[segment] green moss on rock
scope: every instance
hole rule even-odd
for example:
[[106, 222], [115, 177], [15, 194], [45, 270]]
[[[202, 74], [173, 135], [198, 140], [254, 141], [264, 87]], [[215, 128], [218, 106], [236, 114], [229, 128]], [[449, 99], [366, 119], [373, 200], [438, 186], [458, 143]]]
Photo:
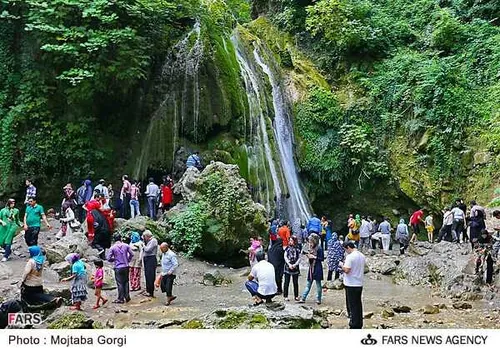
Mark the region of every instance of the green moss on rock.
[[75, 312], [73, 313], [65, 314], [61, 316], [57, 319], [48, 325], [48, 329], [90, 329], [94, 328], [94, 321], [88, 317], [84, 314], [79, 312]]
[[183, 324], [182, 327], [184, 329], [203, 329], [205, 328], [203, 322], [197, 319], [192, 319], [194, 320], [190, 320]]

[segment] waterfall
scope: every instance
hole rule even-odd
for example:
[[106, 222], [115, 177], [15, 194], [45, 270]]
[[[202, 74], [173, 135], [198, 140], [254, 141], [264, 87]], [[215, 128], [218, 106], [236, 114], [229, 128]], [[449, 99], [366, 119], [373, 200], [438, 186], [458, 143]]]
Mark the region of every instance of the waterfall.
[[[267, 131], [264, 107], [266, 102], [261, 97], [261, 93], [258, 82], [258, 78], [243, 55], [242, 49], [238, 42], [237, 38], [233, 35], [232, 40], [235, 47], [237, 61], [240, 67], [240, 72], [244, 82], [249, 108], [249, 119], [250, 125], [247, 140], [250, 144], [247, 148], [247, 154], [250, 171], [254, 172], [259, 186], [257, 193], [261, 202], [269, 212], [271, 209], [271, 198], [269, 192], [272, 188], [274, 192], [274, 197], [278, 206], [282, 194], [282, 190], [280, 181], [274, 160]], [[270, 172], [272, 183], [268, 182], [267, 170]], [[263, 178], [258, 174], [263, 173]], [[261, 197], [263, 192], [266, 197]]]
[[[254, 136], [249, 139], [253, 151], [248, 154], [250, 166], [254, 166], [255, 162], [259, 163], [259, 149], [264, 152], [264, 156], [261, 155], [261, 161], [265, 159], [264, 168], [268, 165], [272, 180], [276, 209], [280, 217], [289, 219], [293, 222], [297, 217], [306, 222], [311, 213], [308, 201], [301, 186], [296, 167], [293, 151], [294, 142], [293, 135], [293, 129], [289, 115], [290, 108], [286, 96], [275, 75], [259, 53], [257, 45], [251, 54], [246, 54], [244, 45], [239, 42], [237, 35], [233, 35], [232, 40], [236, 50], [237, 59], [246, 90], [250, 112], [250, 133]], [[269, 81], [271, 88], [273, 110], [268, 110], [266, 100], [267, 93], [265, 79]], [[268, 134], [268, 128], [272, 128], [271, 139]], [[256, 129], [255, 134], [252, 134], [254, 125]], [[270, 123], [274, 114], [274, 122]], [[269, 189], [269, 183], [265, 184]]]
[[[175, 154], [181, 135], [190, 132], [195, 143], [198, 139], [199, 114], [200, 104], [199, 69], [203, 58], [204, 49], [201, 37], [201, 24], [197, 20], [193, 27], [171, 50], [162, 66], [160, 80], [158, 84], [161, 95], [161, 102], [153, 114], [143, 141], [140, 154], [137, 159], [133, 173], [135, 179], [143, 177], [151, 164], [157, 162], [174, 162]], [[167, 149], [172, 149], [172, 153], [167, 153]]]
[[274, 112], [274, 118], [273, 127], [274, 135], [278, 145], [281, 167], [284, 173], [288, 190], [290, 197], [287, 201], [287, 211], [290, 219], [300, 218], [305, 222], [311, 215], [310, 206], [301, 186], [297, 172], [293, 150], [294, 146], [293, 129], [289, 115], [290, 109], [286, 95], [283, 90], [282, 86], [269, 66], [265, 64], [258, 50], [258, 46], [254, 43], [254, 49], [253, 54], [256, 61], [267, 76], [272, 87], [272, 92]]

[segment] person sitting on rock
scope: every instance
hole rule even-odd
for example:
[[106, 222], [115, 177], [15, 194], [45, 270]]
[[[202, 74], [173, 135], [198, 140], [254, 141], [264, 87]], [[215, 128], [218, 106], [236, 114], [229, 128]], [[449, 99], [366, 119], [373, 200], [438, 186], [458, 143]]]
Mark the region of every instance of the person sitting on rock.
[[201, 171], [203, 168], [200, 157], [199, 156], [199, 151], [195, 151], [194, 153], [189, 156], [186, 162], [186, 164], [187, 168], [194, 167]]
[[272, 298], [276, 296], [277, 290], [277, 286], [275, 278], [275, 271], [273, 265], [265, 260], [265, 255], [263, 251], [256, 252], [256, 259], [258, 262], [252, 269], [245, 284], [246, 287], [254, 299], [253, 307], [261, 304], [265, 301], [268, 303], [272, 302]]

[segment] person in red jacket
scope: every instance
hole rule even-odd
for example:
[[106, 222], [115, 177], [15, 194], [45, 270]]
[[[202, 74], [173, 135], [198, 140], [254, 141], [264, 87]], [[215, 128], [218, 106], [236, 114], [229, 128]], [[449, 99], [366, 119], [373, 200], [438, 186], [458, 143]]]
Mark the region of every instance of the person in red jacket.
[[421, 208], [412, 214], [410, 218], [410, 223], [413, 233], [413, 234], [410, 241], [412, 243], [416, 241], [419, 233], [420, 233], [419, 225], [420, 223], [425, 224], [424, 217], [424, 212]]
[[163, 183], [160, 187], [161, 193], [161, 202], [160, 206], [162, 210], [163, 213], [169, 210], [172, 204], [173, 198], [173, 194], [172, 190], [173, 186], [173, 181], [170, 176], [170, 175], [167, 176], [163, 178]]
[[91, 212], [92, 210], [101, 208], [101, 204], [99, 200], [95, 199], [93, 199], [85, 203], [83, 207], [86, 212], [86, 219], [88, 231], [87, 236], [89, 243], [93, 241], [95, 233], [94, 224], [94, 219]]
[[290, 229], [288, 225], [288, 221], [284, 221], [282, 226], [278, 229], [278, 237], [281, 238], [281, 239], [283, 243], [283, 248], [286, 248], [288, 245], [291, 234]]

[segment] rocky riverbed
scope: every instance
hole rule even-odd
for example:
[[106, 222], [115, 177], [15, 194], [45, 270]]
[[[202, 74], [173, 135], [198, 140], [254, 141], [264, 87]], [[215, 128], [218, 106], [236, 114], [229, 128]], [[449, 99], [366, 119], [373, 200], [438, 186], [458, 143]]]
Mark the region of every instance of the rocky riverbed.
[[[96, 310], [92, 309], [94, 298], [92, 290], [82, 312], [74, 313], [63, 307], [48, 316], [42, 327], [61, 328], [181, 328], [346, 328], [348, 320], [346, 316], [344, 294], [339, 283], [329, 283], [323, 293], [323, 304], [316, 305], [314, 299], [315, 293], [314, 288], [305, 304], [283, 301], [282, 297], [277, 298], [272, 306], [247, 307], [251, 299], [244, 285], [249, 268], [233, 269], [179, 256], [180, 264], [174, 290], [177, 300], [170, 306], [164, 306], [165, 296], [157, 291], [157, 298], [150, 299], [132, 291], [132, 301], [125, 305], [108, 304]], [[440, 244], [419, 243], [411, 247], [409, 256], [402, 257], [395, 255], [384, 256], [377, 254], [368, 256], [363, 297], [366, 328], [500, 328], [500, 299], [497, 291], [500, 284], [496, 275], [496, 287], [481, 286], [481, 280], [470, 270], [473, 255], [468, 252], [468, 247], [444, 242]], [[55, 232], [41, 231], [40, 244], [46, 248], [50, 263], [44, 273], [45, 287], [49, 291], [69, 299], [68, 284], [59, 284], [59, 280], [70, 268], [60, 261], [62, 254], [76, 249], [89, 259], [95, 256], [93, 251], [86, 246], [83, 235], [76, 235], [55, 243]], [[14, 255], [8, 262], [0, 264], [0, 298], [5, 299], [14, 298], [18, 292], [18, 283], [27, 258], [27, 252], [22, 236], [17, 236], [14, 246]], [[105, 294], [111, 300], [115, 299], [116, 293], [111, 267], [108, 263], [106, 267], [107, 280]], [[304, 289], [306, 277], [300, 276], [300, 290]], [[93, 265], [89, 262], [89, 269], [93, 271]]]

